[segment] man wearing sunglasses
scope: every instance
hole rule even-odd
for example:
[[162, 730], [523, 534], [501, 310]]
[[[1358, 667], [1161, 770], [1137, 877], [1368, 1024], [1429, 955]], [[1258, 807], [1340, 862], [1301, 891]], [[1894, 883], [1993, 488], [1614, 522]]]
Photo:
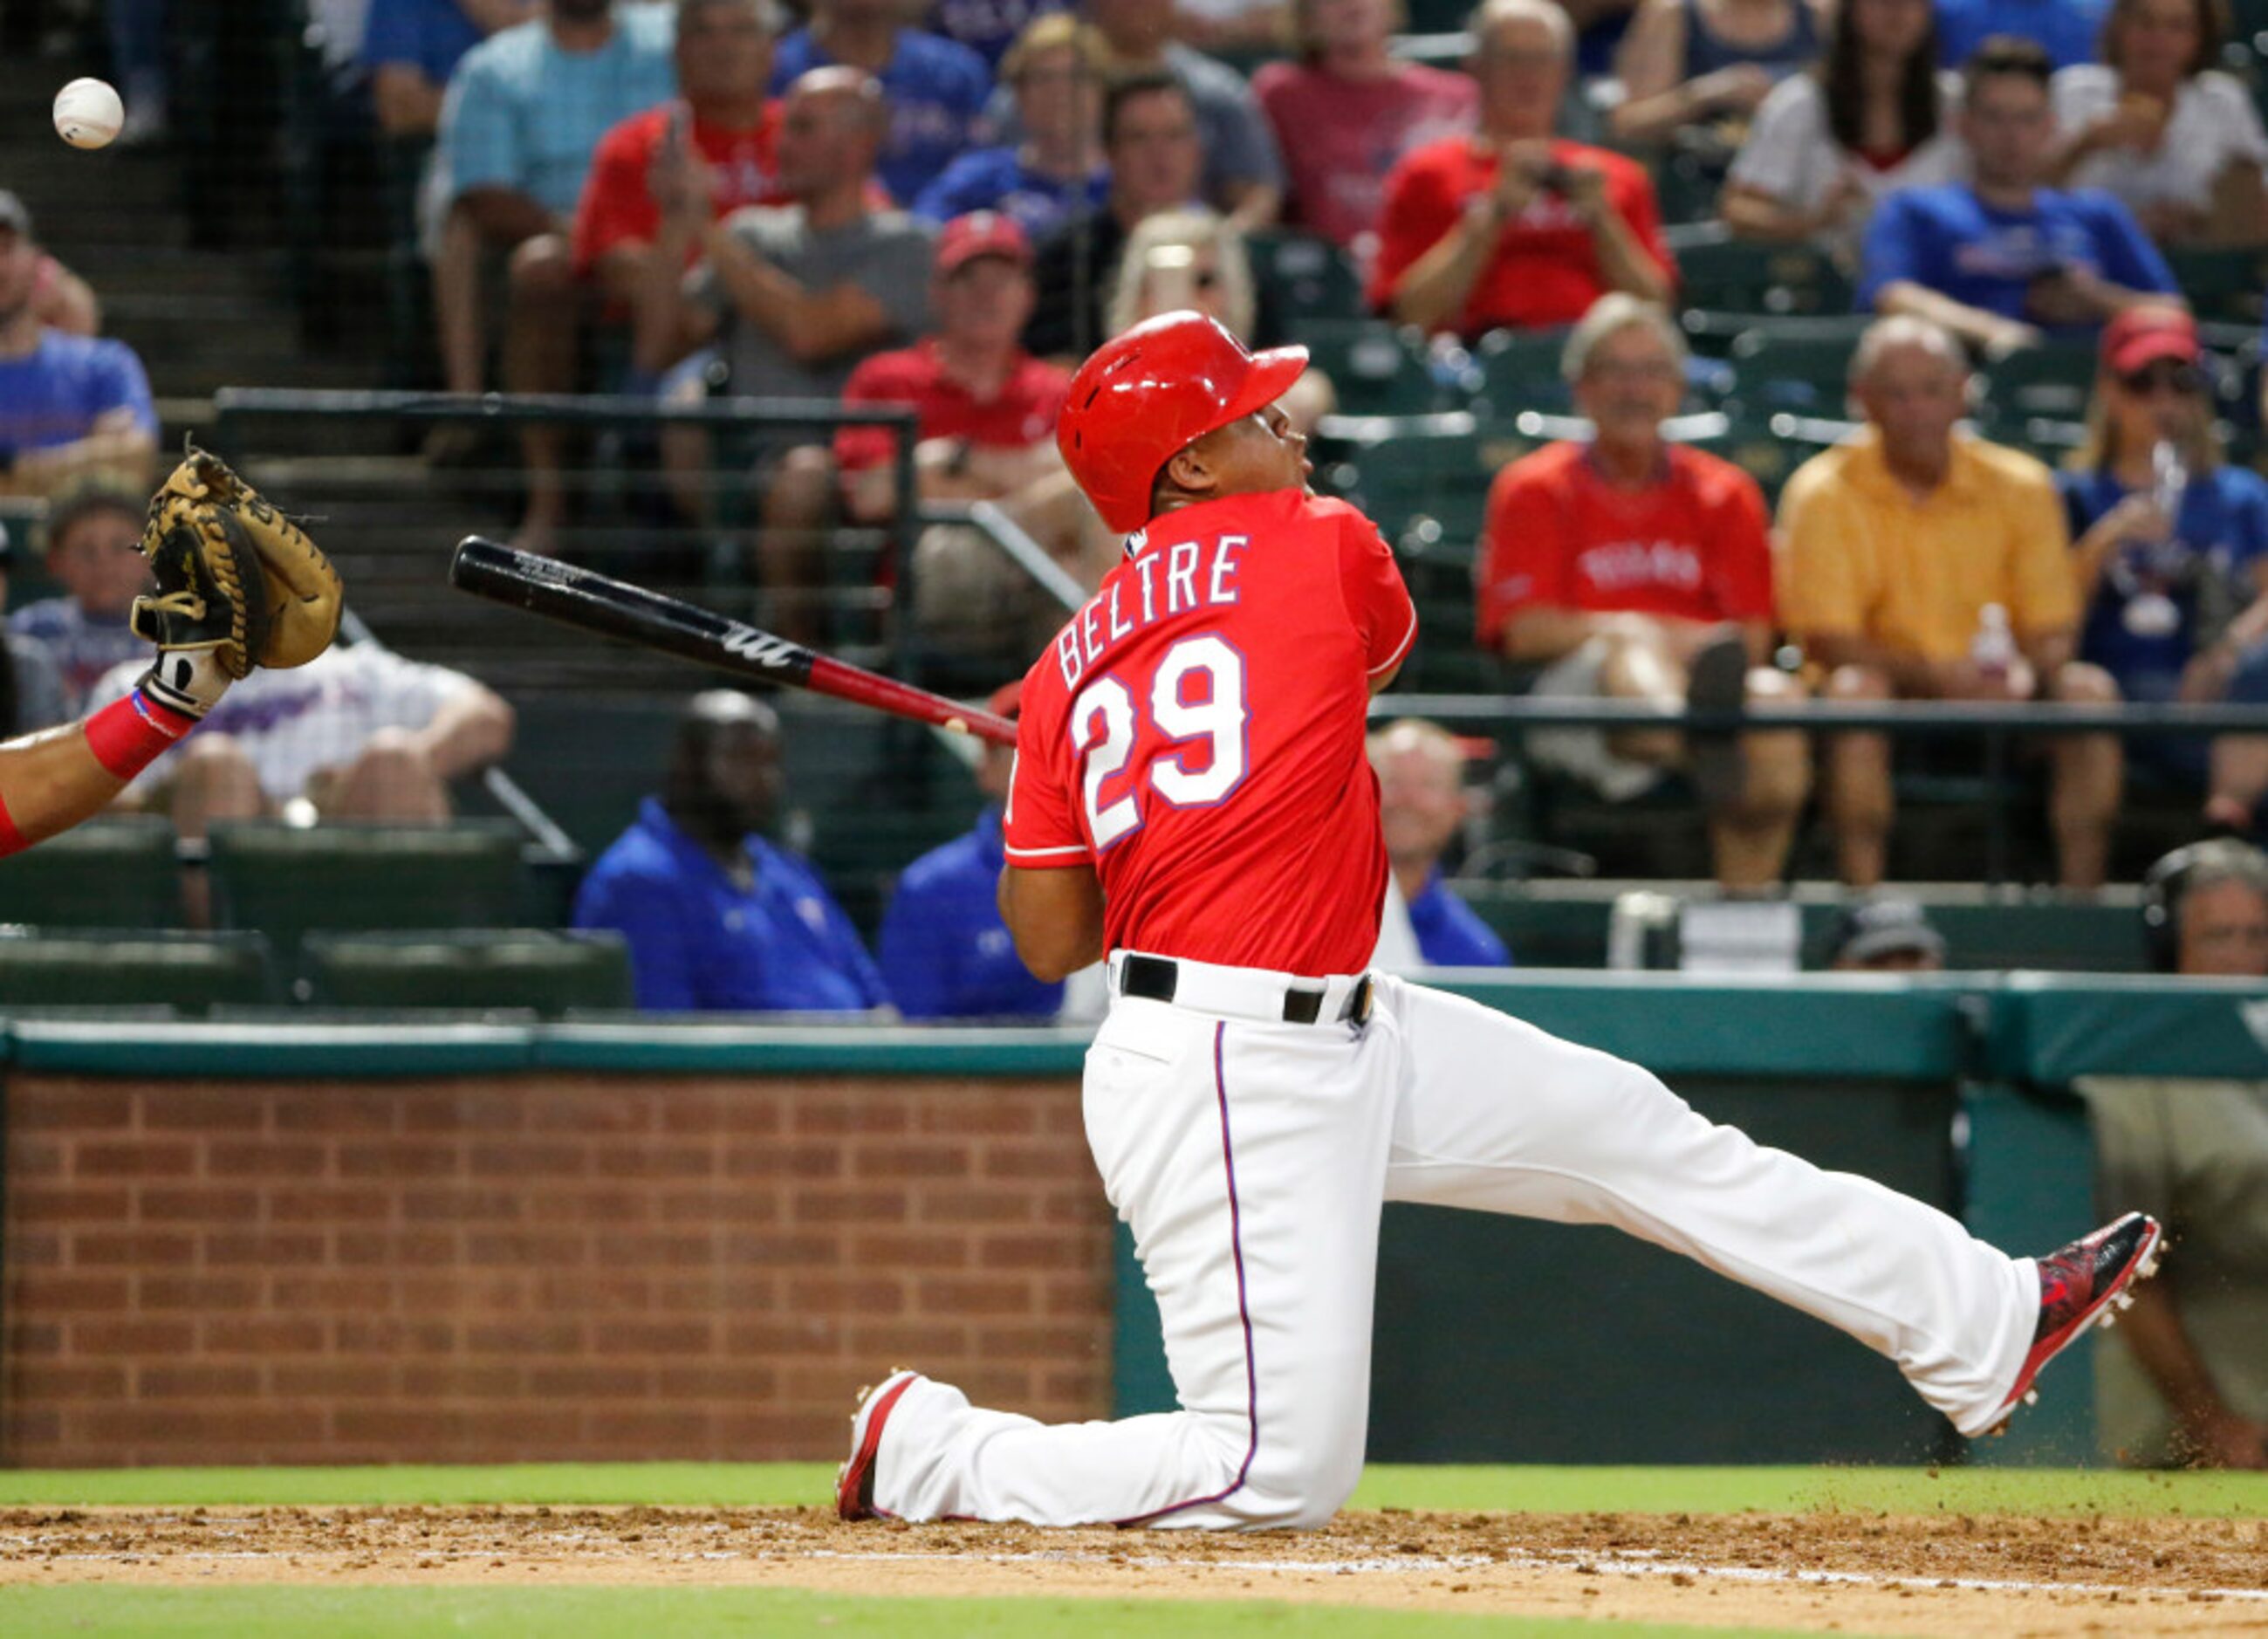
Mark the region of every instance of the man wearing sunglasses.
[[[2126, 699], [2159, 703], [2268, 703], [2268, 480], [2223, 458], [2196, 326], [2186, 312], [2161, 307], [2132, 309], [2105, 328], [2086, 443], [2073, 469], [2060, 476], [2085, 606], [2080, 656], [2108, 671]], [[2250, 830], [2256, 804], [2268, 789], [2268, 736], [2154, 735], [2129, 742], [2129, 756], [2184, 787], [2203, 790], [2206, 822], [2236, 831]]]

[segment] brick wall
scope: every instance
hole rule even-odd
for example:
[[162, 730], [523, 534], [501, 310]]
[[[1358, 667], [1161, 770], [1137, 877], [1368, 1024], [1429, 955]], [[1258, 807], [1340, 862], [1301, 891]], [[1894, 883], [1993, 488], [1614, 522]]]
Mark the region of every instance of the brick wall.
[[839, 1457], [853, 1392], [895, 1363], [917, 1364], [987, 1402], [1052, 1420], [1105, 1415], [1109, 1401], [1110, 1219], [1082, 1138], [1073, 1084], [902, 1079], [800, 1082], [537, 1074], [494, 1080], [295, 1085], [12, 1075], [6, 1085], [5, 1220], [0, 1260], [0, 1464], [17, 1466]]

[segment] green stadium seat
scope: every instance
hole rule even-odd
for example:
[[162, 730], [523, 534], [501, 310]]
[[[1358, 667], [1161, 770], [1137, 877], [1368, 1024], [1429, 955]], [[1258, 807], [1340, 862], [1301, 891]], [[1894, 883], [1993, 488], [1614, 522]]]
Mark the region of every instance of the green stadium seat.
[[1492, 422], [1509, 423], [1524, 412], [1558, 414], [1572, 410], [1572, 395], [1561, 372], [1566, 330], [1521, 331], [1498, 329], [1482, 337], [1473, 354], [1480, 375], [1473, 407], [1476, 414]]
[[397, 1009], [526, 1009], [551, 1016], [573, 1009], [623, 1009], [634, 1005], [628, 946], [617, 932], [605, 931], [441, 929], [409, 932], [310, 934], [306, 941], [313, 1000], [319, 1006]]
[[1854, 317], [1843, 319], [1793, 320], [1748, 330], [1734, 338], [1728, 351], [1738, 379], [1734, 395], [1744, 410], [1754, 415], [1784, 411], [1804, 416], [1838, 417], [1845, 410], [1849, 360], [1866, 321]]
[[2071, 422], [2084, 421], [2097, 370], [2096, 350], [2087, 344], [2060, 342], [2014, 352], [1980, 370], [1984, 417], [1992, 429], [2016, 426], [2035, 418]]
[[1360, 416], [1415, 415], [1452, 408], [1433, 373], [1423, 333], [1379, 319], [1332, 323], [1314, 323], [1301, 328], [1299, 339], [1309, 348], [1312, 363], [1328, 374], [1336, 387], [1339, 409], [1344, 414]]
[[215, 918], [223, 927], [258, 929], [287, 954], [311, 931], [497, 927], [512, 923], [521, 891], [523, 837], [516, 825], [507, 821], [461, 820], [446, 825], [420, 827], [340, 824], [298, 828], [267, 822], [216, 823], [210, 837]]
[[1249, 233], [1245, 240], [1264, 310], [1279, 328], [1297, 336], [1315, 321], [1359, 321], [1369, 314], [1362, 284], [1351, 261], [1336, 243], [1319, 235], [1285, 229]]
[[2268, 289], [2268, 253], [2257, 247], [2250, 247], [2169, 249], [2165, 254], [2179, 289], [2199, 320], [2257, 326], [2263, 318], [2263, 289]]
[[1824, 252], [1808, 244], [1776, 243], [1690, 232], [1675, 243], [1680, 304], [1690, 307], [1763, 314], [1843, 314], [1850, 312], [1852, 292], [1850, 281]]
[[165, 930], [72, 930], [50, 934], [31, 928], [0, 931], [0, 1008], [169, 1006], [185, 1012], [200, 1012], [217, 1004], [256, 1004], [275, 999], [268, 940], [257, 933], [193, 934]]
[[181, 882], [173, 829], [166, 819], [151, 816], [120, 816], [96, 819], [47, 840], [38, 849], [0, 860], [0, 922], [29, 924], [43, 927], [175, 927], [182, 923]]

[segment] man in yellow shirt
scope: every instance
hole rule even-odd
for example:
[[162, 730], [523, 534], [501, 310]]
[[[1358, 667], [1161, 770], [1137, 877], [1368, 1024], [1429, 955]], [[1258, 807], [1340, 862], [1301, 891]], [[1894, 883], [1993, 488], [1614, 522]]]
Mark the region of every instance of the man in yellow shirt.
[[[1863, 702], [1903, 698], [2113, 703], [2119, 695], [2102, 669], [2073, 660], [2081, 605], [2064, 513], [2047, 469], [2026, 455], [1954, 431], [1965, 408], [1967, 360], [1948, 332], [1918, 317], [1882, 319], [1865, 333], [1852, 360], [1852, 388], [1870, 425], [1861, 438], [1811, 460], [1788, 482], [1780, 507], [1779, 618], [1823, 676], [1823, 698]], [[2065, 885], [2091, 888], [2103, 882], [2110, 824], [2119, 802], [2122, 748], [2115, 736], [2058, 736], [2053, 741], [2051, 815]], [[1882, 880], [1893, 805], [1889, 739], [1878, 733], [1836, 735], [1827, 754], [1828, 806], [1844, 882], [1868, 887]]]

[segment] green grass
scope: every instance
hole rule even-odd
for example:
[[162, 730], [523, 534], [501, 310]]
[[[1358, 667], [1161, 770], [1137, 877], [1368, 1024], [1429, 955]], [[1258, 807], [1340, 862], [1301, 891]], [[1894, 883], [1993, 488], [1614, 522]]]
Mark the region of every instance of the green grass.
[[[2268, 1518], [2268, 1475], [1992, 1468], [1911, 1469], [1779, 1467], [1475, 1467], [1373, 1466], [1356, 1494], [1352, 1507], [1471, 1510], [1694, 1512], [1797, 1511], [1822, 1507], [1904, 1513], [2089, 1513]], [[321, 1506], [497, 1503], [766, 1507], [819, 1505], [831, 1495], [833, 1468], [826, 1464], [653, 1464], [608, 1465], [0, 1471], [0, 1506], [183, 1506], [258, 1503]]]
[[[1311, 1605], [1048, 1599], [889, 1599], [754, 1589], [313, 1588], [166, 1589], [80, 1585], [0, 1591], [0, 1630], [15, 1639], [54, 1634], [159, 1639], [391, 1639], [443, 1633], [478, 1639], [615, 1639], [633, 1633], [667, 1635], [670, 1639], [824, 1634], [830, 1639], [1120, 1639], [1167, 1634], [1182, 1639], [1563, 1639], [1599, 1629], [1585, 1621], [1381, 1611]], [[1784, 1630], [1616, 1624], [1614, 1639], [1779, 1639]]]

